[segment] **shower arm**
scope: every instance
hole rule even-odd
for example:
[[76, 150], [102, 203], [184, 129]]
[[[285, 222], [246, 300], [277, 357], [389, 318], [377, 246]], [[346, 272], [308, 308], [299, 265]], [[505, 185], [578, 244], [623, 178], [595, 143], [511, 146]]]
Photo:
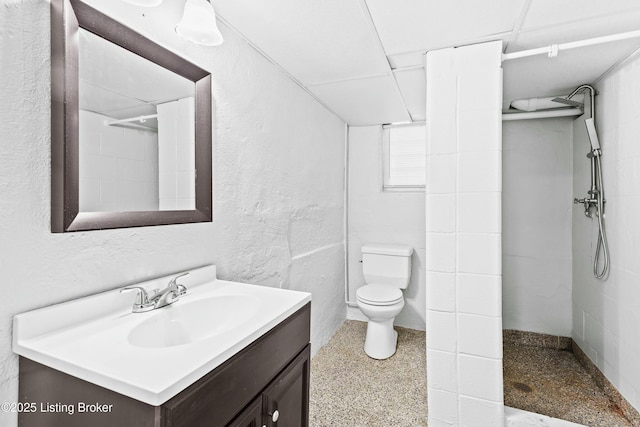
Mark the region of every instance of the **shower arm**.
[[579, 86], [566, 97], [567, 100], [569, 100], [577, 94], [583, 91], [588, 90], [590, 94], [590, 99], [589, 118], [592, 118], [595, 122], [595, 98], [596, 92], [592, 85], [584, 84]]
[[[585, 207], [585, 215], [591, 218], [590, 206], [597, 204], [599, 198], [603, 198], [603, 194], [599, 195], [596, 165], [596, 157], [598, 157], [602, 154], [600, 149], [592, 147], [591, 151], [586, 156], [590, 159], [591, 173], [591, 187], [588, 192], [589, 196], [588, 198], [580, 199], [574, 199], [574, 203], [583, 203]], [[593, 86], [586, 84], [582, 84], [575, 89], [565, 98], [569, 100], [577, 94], [585, 91], [589, 92], [590, 99], [589, 112], [589, 118], [595, 123], [596, 114], [595, 113], [595, 99], [596, 91]]]

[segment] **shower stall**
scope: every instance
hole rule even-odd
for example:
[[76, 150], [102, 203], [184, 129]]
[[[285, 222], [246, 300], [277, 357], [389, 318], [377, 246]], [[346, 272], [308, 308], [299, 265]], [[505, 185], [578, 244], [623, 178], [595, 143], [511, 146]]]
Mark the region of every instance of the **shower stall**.
[[[596, 106], [595, 101], [596, 91], [594, 87], [588, 84], [582, 84], [565, 96], [514, 100], [511, 104], [512, 108], [529, 112], [538, 111], [542, 113], [538, 118], [542, 118], [546, 113], [548, 118], [562, 116], [561, 112], [567, 112], [567, 116], [578, 115], [583, 116], [590, 147], [586, 155], [589, 160], [591, 173], [590, 178], [590, 187], [587, 192], [587, 196], [582, 198], [574, 197], [573, 204], [582, 204], [584, 208], [584, 213], [587, 218], [594, 219], [594, 214], [598, 227], [598, 235], [593, 264], [593, 274], [596, 279], [606, 279], [610, 263], [604, 216], [606, 200], [604, 194], [604, 187], [601, 156], [602, 152], [595, 124], [596, 114]], [[575, 100], [576, 95], [584, 95], [585, 92], [589, 94], [587, 108], [585, 112], [585, 96], [580, 96], [581, 100]], [[521, 114], [517, 113], [508, 117], [512, 120], [520, 118]], [[561, 105], [571, 106], [571, 109], [559, 109]], [[523, 119], [533, 118], [529, 116]]]
[[[522, 395], [535, 394], [539, 378], [512, 380], [502, 376], [509, 368], [507, 345], [516, 341], [520, 346], [539, 347], [555, 352], [580, 369], [581, 378], [600, 387], [604, 404], [623, 424], [607, 421], [592, 425], [640, 425], [640, 365], [636, 362], [640, 349], [640, 268], [636, 261], [640, 255], [640, 222], [633, 215], [640, 207], [640, 147], [635, 138], [640, 129], [640, 51], [632, 52], [596, 79], [576, 81], [570, 72], [558, 72], [563, 87], [537, 89], [541, 98], [524, 100], [517, 106], [526, 112], [506, 115], [494, 114], [508, 107], [502, 98], [503, 82], [518, 81], [518, 73], [530, 72], [526, 65], [512, 65], [502, 53], [502, 43], [493, 42], [454, 49], [444, 49], [427, 53], [427, 172], [433, 180], [427, 182], [427, 217], [438, 218], [446, 211], [456, 220], [433, 225], [427, 231], [427, 370], [429, 397], [429, 419], [437, 425], [464, 425], [474, 413], [473, 425], [497, 426], [513, 414], [509, 408], [518, 402], [505, 398], [511, 388]], [[554, 418], [573, 411], [585, 395], [576, 388], [566, 392], [570, 399], [563, 411], [548, 414]], [[588, 423], [577, 414], [574, 422]]]
[[[596, 85], [582, 84], [561, 96], [547, 97], [543, 100], [521, 100], [515, 104], [526, 110], [534, 104], [538, 112], [577, 109], [577, 116], [520, 121], [505, 121], [503, 127], [503, 283], [504, 373], [505, 404], [587, 425], [639, 425], [637, 391], [640, 377], [629, 362], [634, 356], [640, 343], [631, 325], [639, 319], [631, 317], [626, 325], [619, 322], [628, 308], [636, 306], [640, 294], [631, 289], [634, 276], [628, 275], [621, 281], [623, 250], [636, 250], [619, 245], [623, 230], [617, 225], [620, 178], [618, 170], [620, 159], [620, 140], [623, 129], [639, 119], [632, 119], [626, 124], [618, 123], [615, 113], [620, 110], [607, 111], [607, 107], [613, 107], [617, 86], [607, 82], [621, 78], [618, 73], [605, 78]], [[610, 252], [607, 229], [613, 228], [614, 250]], [[635, 223], [627, 232], [633, 233], [640, 228]], [[525, 361], [535, 360], [539, 366], [528, 366]], [[566, 384], [572, 384], [570, 389], [556, 392]], [[546, 401], [545, 394], [554, 397]]]

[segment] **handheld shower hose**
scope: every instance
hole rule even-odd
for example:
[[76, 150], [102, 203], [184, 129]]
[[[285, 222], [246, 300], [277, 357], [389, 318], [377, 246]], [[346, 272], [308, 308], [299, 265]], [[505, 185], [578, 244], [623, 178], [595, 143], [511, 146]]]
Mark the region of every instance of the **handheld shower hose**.
[[[597, 245], [594, 259], [593, 268], [594, 276], [598, 279], [603, 279], [607, 275], [609, 268], [609, 253], [604, 218], [604, 194], [601, 189], [597, 197], [596, 214], [597, 216], [599, 229]], [[600, 153], [595, 154], [596, 171], [598, 176], [597, 180], [600, 186], [603, 187], [602, 172]], [[598, 264], [601, 252], [603, 256], [602, 269], [599, 271]]]
[[[589, 91], [590, 95], [590, 117], [585, 120], [588, 135], [591, 146], [591, 150], [587, 155], [591, 162], [591, 188], [588, 192], [588, 196], [582, 199], [574, 199], [574, 203], [580, 203], [584, 205], [584, 212], [587, 217], [592, 218], [593, 216], [591, 209], [594, 208], [598, 223], [599, 232], [593, 266], [593, 274], [598, 279], [605, 279], [609, 270], [610, 258], [606, 233], [604, 218], [604, 202], [605, 204], [601, 159], [602, 151], [597, 134], [595, 126], [595, 89], [591, 86], [586, 84], [580, 86], [565, 98], [557, 98], [553, 100], [565, 104], [574, 103], [571, 98], [580, 92]], [[601, 256], [602, 258], [601, 269], [599, 267]], [[582, 107], [584, 110], [584, 103]]]

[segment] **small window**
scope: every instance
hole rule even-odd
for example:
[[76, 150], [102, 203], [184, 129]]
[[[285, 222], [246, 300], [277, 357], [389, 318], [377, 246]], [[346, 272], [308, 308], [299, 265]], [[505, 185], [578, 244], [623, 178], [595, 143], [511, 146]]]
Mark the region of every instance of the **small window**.
[[426, 140], [426, 130], [424, 125], [412, 125], [408, 126], [385, 127], [383, 135], [384, 151], [383, 161], [384, 165], [384, 190], [419, 190], [425, 187]]

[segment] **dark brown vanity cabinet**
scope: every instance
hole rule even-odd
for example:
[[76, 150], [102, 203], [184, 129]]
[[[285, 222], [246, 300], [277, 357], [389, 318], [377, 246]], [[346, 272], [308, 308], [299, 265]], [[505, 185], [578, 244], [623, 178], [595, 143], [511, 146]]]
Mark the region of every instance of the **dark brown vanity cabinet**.
[[227, 427], [258, 427], [263, 426], [262, 395], [250, 403], [248, 407], [234, 420]]
[[75, 413], [34, 411], [19, 413], [19, 425], [27, 427], [225, 427], [308, 427], [310, 352], [310, 302], [302, 308], [195, 383], [160, 406], [152, 406], [21, 357], [20, 362], [20, 403], [54, 403], [77, 406], [79, 402], [98, 402], [105, 405], [112, 405], [110, 411], [99, 413]]
[[275, 378], [269, 386], [265, 389], [260, 397], [251, 402], [248, 406], [229, 426], [234, 427], [259, 427], [264, 426], [269, 427], [308, 426], [309, 354], [308, 346], [282, 373]]

